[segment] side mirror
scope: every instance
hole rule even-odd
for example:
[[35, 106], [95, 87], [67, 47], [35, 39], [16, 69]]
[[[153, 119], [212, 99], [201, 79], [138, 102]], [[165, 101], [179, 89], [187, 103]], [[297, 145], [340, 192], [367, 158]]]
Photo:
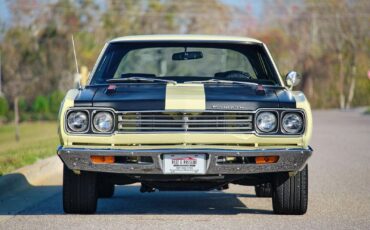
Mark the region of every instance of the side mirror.
[[294, 71], [290, 71], [286, 76], [286, 83], [289, 88], [290, 89], [291, 89], [295, 86], [297, 86], [300, 82], [302, 78], [301, 75]]

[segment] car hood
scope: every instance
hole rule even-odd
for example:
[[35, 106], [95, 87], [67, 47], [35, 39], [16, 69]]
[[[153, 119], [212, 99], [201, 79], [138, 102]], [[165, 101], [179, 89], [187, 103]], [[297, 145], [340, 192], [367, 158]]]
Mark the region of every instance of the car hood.
[[[181, 110], [194, 109], [217, 110], [228, 111], [255, 110], [259, 108], [296, 108], [296, 103], [294, 98], [289, 91], [283, 88], [257, 86], [253, 85], [225, 84], [184, 84], [170, 85], [153, 83], [133, 83], [131, 84], [120, 84], [108, 86], [89, 86], [79, 92], [75, 99], [75, 106], [91, 107], [89, 106], [99, 107], [112, 108], [118, 111], [147, 111], [176, 109]], [[169, 101], [171, 101], [172, 107], [170, 107]]]

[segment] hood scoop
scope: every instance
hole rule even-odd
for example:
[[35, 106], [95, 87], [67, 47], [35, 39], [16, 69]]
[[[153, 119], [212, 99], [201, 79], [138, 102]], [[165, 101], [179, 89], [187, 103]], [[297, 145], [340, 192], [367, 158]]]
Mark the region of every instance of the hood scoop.
[[117, 86], [113, 84], [112, 84], [108, 86], [106, 90], [106, 94], [109, 95], [114, 94], [116, 92]]
[[263, 86], [262, 85], [258, 85], [256, 89], [256, 95], [262, 95], [260, 96], [266, 95], [266, 92]]

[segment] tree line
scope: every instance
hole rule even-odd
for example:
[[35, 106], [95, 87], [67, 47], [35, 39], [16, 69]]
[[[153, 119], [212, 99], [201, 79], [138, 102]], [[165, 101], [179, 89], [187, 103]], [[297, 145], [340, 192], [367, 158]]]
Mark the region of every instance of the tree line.
[[243, 3], [241, 7], [228, 5], [218, 0], [199, 1], [195, 0], [172, 1], [168, 0], [112, 0], [108, 1], [82, 0], [78, 1], [64, 0], [56, 0], [48, 3], [38, 0], [14, 0], [6, 2], [11, 16], [10, 22], [0, 22], [1, 87], [0, 116], [9, 120], [13, 119], [13, 110], [17, 107], [26, 115], [17, 119], [25, 120], [52, 118], [47, 114], [56, 114], [55, 104], [59, 104], [63, 94], [70, 88], [74, 87], [74, 74], [75, 70], [71, 39], [72, 34], [75, 39], [78, 59], [80, 64], [91, 69], [104, 43], [114, 37], [141, 34], [218, 34], [248, 36], [257, 38], [267, 43], [282, 75], [293, 69], [303, 74], [303, 83], [296, 88], [305, 92], [314, 108], [346, 108], [370, 104], [370, 80], [367, 76], [369, 70], [370, 38], [370, 2], [365, 0], [330, 0], [326, 1], [308, 0], [297, 3], [285, 0], [265, 1], [260, 8]]

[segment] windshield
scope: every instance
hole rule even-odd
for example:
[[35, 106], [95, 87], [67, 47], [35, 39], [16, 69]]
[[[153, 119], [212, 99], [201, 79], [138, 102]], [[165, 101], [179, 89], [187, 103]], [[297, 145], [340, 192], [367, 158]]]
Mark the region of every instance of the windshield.
[[225, 80], [230, 81], [253, 82], [261, 84], [279, 84], [271, 62], [268, 57], [263, 47], [259, 45], [241, 44], [237, 44], [181, 43], [168, 43], [164, 44], [152, 43], [138, 44], [126, 43], [113, 43], [108, 46], [99, 63], [91, 82], [91, 84], [101, 84], [112, 80], [119, 79], [130, 81], [133, 77], [162, 79], [163, 80], [173, 80], [180, 83], [190, 81]]

